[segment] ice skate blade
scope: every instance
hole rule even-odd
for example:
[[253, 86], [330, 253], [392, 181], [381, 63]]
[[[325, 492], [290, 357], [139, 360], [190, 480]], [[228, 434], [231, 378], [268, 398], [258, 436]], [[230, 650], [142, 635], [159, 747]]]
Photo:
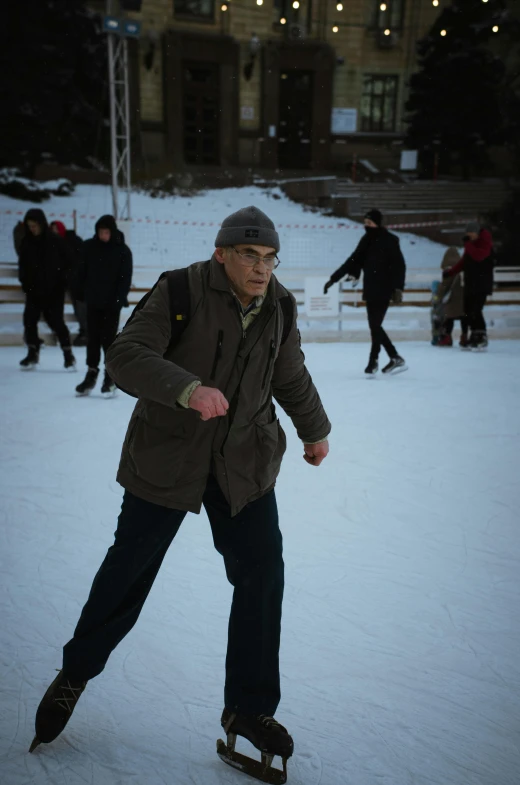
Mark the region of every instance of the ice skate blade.
[[93, 390], [87, 390], [89, 391], [81, 392], [76, 391], [76, 397], [88, 397], [92, 391]]
[[386, 377], [394, 376], [404, 372], [408, 370], [408, 366], [404, 365], [396, 368], [383, 374]]
[[26, 366], [20, 366], [20, 370], [23, 372], [26, 372], [35, 371], [37, 367], [36, 363], [32, 365]]
[[41, 743], [37, 736], [35, 736], [31, 744], [29, 749], [29, 753], [32, 753]]
[[105, 399], [111, 399], [116, 397], [116, 392], [115, 390], [113, 391], [101, 393], [101, 396]]
[[223, 762], [248, 775], [270, 785], [284, 785], [287, 781], [287, 759], [282, 758], [283, 770], [273, 768], [270, 764], [271, 756], [262, 755], [262, 763], [230, 749], [222, 739], [217, 740], [217, 753]]

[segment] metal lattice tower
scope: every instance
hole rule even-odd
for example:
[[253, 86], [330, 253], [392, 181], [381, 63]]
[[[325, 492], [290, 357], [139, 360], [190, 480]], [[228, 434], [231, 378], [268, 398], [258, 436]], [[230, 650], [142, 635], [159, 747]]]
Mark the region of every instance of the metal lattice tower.
[[129, 88], [128, 71], [128, 43], [126, 38], [113, 34], [108, 34], [108, 57], [110, 100], [111, 152], [113, 213], [116, 220], [131, 220], [130, 205], [131, 173]]

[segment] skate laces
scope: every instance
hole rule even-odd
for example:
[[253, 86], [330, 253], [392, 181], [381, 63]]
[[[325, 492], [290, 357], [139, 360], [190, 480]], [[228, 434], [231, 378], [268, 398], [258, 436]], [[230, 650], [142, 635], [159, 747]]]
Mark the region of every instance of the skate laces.
[[282, 726], [279, 722], [274, 719], [274, 717], [261, 714], [258, 717], [259, 722], [267, 728], [271, 730], [280, 730], [287, 733], [287, 731], [284, 726]]
[[62, 684], [60, 688], [61, 694], [54, 699], [56, 704], [67, 711], [71, 714], [80, 696], [84, 689], [84, 684], [78, 687], [70, 685], [72, 684], [68, 680], [66, 684]]

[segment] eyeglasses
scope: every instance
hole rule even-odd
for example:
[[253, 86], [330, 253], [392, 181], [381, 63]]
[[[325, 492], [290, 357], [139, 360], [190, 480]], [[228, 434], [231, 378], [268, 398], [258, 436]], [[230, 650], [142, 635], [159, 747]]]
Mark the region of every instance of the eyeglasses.
[[244, 254], [240, 252], [233, 246], [230, 247], [241, 257], [242, 264], [243, 264], [249, 267], [254, 267], [261, 262], [263, 262], [267, 269], [271, 270], [275, 269], [279, 266], [280, 262], [279, 258], [275, 255], [263, 257], [255, 254]]

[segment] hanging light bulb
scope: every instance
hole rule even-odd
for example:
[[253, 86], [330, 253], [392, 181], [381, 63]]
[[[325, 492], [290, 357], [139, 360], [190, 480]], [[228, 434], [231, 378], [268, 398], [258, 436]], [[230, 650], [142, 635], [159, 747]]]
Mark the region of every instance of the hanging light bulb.
[[445, 37], [447, 35], [447, 31], [444, 29], [440, 31], [440, 35], [443, 37]]
[[492, 30], [495, 34], [496, 33], [499, 31], [499, 27], [500, 26], [497, 25], [493, 26]]
[[227, 4], [222, 4], [221, 9], [222, 12], [226, 12], [228, 9], [228, 8]]
[[332, 32], [334, 33], [338, 33], [339, 29], [336, 25], [332, 27]]
[[342, 3], [338, 3], [336, 7], [337, 11], [342, 11], [344, 6], [343, 5]]
[[438, 7], [439, 5], [439, 0], [432, 0], [432, 3], [434, 7]]
[[294, 2], [292, 4], [293, 9], [298, 9], [300, 7], [300, 3], [299, 0], [294, 0]]
[[384, 12], [385, 11], [387, 10], [387, 4], [385, 3], [381, 3], [380, 6], [380, 10]]
[[384, 30], [384, 35], [386, 36], [390, 36], [391, 34], [391, 30], [387, 28], [387, 29]]
[[259, 6], [262, 6], [263, 4], [263, 0], [256, 0], [256, 4]]
[[280, 24], [283, 25], [285, 25], [287, 21], [286, 19], [282, 17], [280, 20]]

